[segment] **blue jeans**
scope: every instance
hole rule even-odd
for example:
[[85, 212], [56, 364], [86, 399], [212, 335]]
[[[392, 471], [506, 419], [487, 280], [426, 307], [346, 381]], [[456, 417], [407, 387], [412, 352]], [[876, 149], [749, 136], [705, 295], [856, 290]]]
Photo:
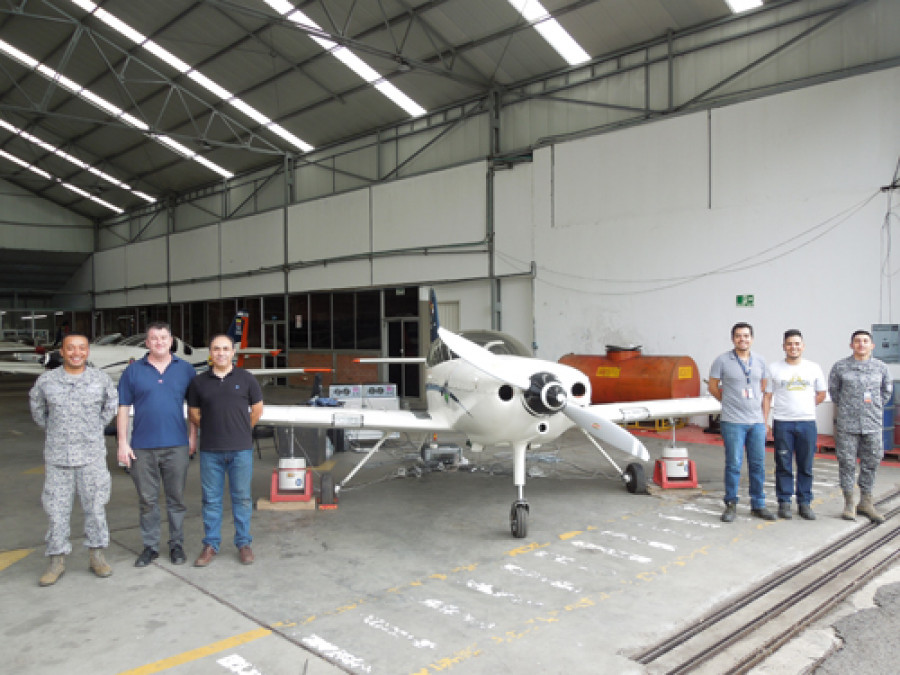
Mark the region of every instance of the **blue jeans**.
[[234, 543], [237, 548], [251, 544], [250, 526], [252, 511], [251, 486], [252, 481], [253, 459], [252, 449], [227, 452], [200, 452], [200, 464], [202, 495], [202, 517], [204, 528], [203, 544], [208, 545], [218, 551], [221, 543], [221, 529], [225, 478], [228, 478], [235, 530]]
[[[809, 504], [812, 500], [812, 470], [817, 438], [816, 421], [786, 421], [774, 420], [773, 425], [773, 434], [775, 445], [776, 481], [776, 494], [778, 502], [791, 502], [792, 495], [796, 493], [798, 504]], [[794, 488], [793, 461], [795, 457], [797, 467], [796, 492]]]
[[747, 424], [720, 422], [721, 432], [725, 448], [725, 503], [737, 503], [744, 450], [746, 449], [749, 476], [751, 508], [758, 509], [765, 507], [764, 481], [765, 475], [765, 446], [766, 428], [764, 423]]

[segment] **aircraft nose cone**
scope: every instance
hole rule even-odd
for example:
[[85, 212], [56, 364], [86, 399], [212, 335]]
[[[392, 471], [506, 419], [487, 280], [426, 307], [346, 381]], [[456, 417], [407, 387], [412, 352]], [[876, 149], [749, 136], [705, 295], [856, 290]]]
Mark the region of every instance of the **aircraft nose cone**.
[[559, 383], [550, 383], [544, 389], [543, 395], [542, 397], [546, 406], [551, 410], [555, 411], [561, 409], [565, 404], [567, 400], [567, 396], [565, 391]]
[[524, 395], [525, 405], [531, 413], [537, 415], [545, 415], [557, 413], [564, 407], [567, 401], [567, 395], [559, 380], [552, 373], [542, 372], [531, 376], [531, 385]]

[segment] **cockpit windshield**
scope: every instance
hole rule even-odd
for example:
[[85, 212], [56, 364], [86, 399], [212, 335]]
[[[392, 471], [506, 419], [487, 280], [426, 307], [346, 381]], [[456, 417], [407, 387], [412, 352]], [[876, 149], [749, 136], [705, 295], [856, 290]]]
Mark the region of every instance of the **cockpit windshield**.
[[[468, 330], [458, 333], [463, 337], [497, 355], [508, 355], [528, 357], [532, 356], [524, 345], [516, 339], [506, 334], [491, 330]], [[432, 343], [428, 358], [428, 365], [433, 366], [444, 361], [459, 358], [439, 339]]]

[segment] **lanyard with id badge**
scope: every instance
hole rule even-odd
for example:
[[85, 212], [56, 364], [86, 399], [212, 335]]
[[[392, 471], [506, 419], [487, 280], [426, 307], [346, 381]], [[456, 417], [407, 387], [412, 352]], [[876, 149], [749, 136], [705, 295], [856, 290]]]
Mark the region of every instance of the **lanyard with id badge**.
[[752, 364], [752, 352], [749, 356], [747, 368], [745, 366], [743, 360], [738, 356], [736, 350], [732, 350], [734, 355], [742, 370], [746, 378], [746, 387], [742, 389], [742, 398], [747, 399], [753, 399], [754, 397], [753, 389], [751, 384]]

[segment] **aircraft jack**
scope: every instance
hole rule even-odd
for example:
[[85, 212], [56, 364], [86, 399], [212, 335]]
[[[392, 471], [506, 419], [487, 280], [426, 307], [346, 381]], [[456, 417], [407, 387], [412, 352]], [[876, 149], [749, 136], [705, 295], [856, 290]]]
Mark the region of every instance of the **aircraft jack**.
[[688, 452], [686, 448], [674, 447], [674, 431], [673, 429], [673, 445], [663, 449], [662, 458], [655, 462], [653, 478], [653, 482], [665, 489], [672, 488], [694, 488], [698, 487], [696, 464], [688, 458]]
[[312, 471], [309, 469], [303, 469], [304, 477], [302, 489], [297, 490], [293, 489], [289, 490], [284, 490], [279, 487], [279, 469], [275, 468], [272, 473], [270, 493], [270, 500], [272, 503], [285, 502], [310, 502], [313, 496], [312, 482]]

